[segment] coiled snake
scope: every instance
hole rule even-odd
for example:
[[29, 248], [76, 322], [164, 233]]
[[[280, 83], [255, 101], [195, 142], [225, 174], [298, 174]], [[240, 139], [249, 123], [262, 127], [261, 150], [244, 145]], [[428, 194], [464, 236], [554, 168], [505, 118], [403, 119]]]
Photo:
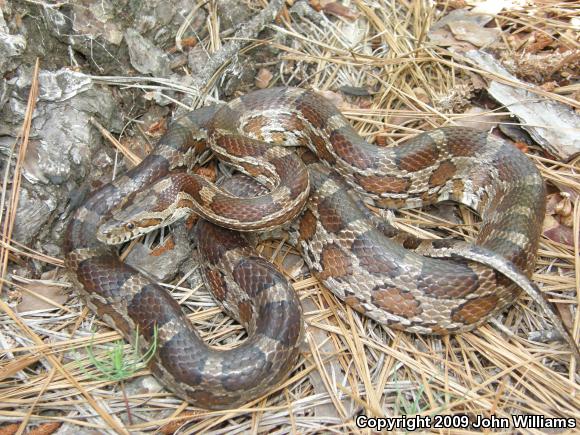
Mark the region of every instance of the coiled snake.
[[[137, 329], [145, 348], [158, 330], [158, 350], [150, 365], [152, 372], [178, 395], [200, 407], [215, 409], [237, 406], [270, 390], [280, 383], [296, 363], [303, 334], [300, 303], [289, 283], [273, 266], [258, 256], [239, 231], [275, 228], [294, 219], [295, 240], [309, 268], [330, 290], [356, 310], [386, 325], [412, 332], [444, 334], [471, 330], [514, 302], [522, 288], [541, 304], [578, 357], [576, 344], [557, 316], [528, 279], [533, 271], [545, 207], [545, 188], [540, 174], [528, 158], [511, 145], [487, 133], [459, 127], [443, 128], [419, 135], [410, 142], [391, 148], [380, 148], [363, 141], [333, 105], [314, 92], [291, 88], [277, 88], [252, 92], [221, 107], [201, 109], [174, 121], [155, 149], [141, 164], [97, 191], [76, 211], [65, 236], [66, 264], [75, 277], [84, 300], [96, 314], [131, 341]], [[100, 240], [116, 244], [180, 219], [193, 211], [205, 218], [197, 224], [198, 243], [206, 280], [217, 301], [248, 330], [249, 339], [234, 350], [222, 351], [207, 347], [174, 300], [148, 277], [119, 261]], [[363, 199], [380, 207], [411, 208], [450, 199], [468, 205], [482, 216], [481, 230], [474, 245], [447, 241], [434, 242], [428, 257], [413, 251], [418, 242], [407, 237], [401, 247], [399, 231], [379, 220], [365, 207]], [[222, 188], [185, 171], [206, 141], [217, 156], [262, 183], [258, 187], [242, 177]], [[310, 154], [302, 162], [287, 145], [309, 147], [323, 163], [316, 162]]]

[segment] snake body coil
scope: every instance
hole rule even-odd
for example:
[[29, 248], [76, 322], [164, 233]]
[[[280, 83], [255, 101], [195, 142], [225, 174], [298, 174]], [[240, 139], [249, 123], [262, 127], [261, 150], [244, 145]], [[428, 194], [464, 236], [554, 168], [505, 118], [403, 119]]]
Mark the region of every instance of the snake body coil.
[[[527, 280], [533, 271], [545, 206], [545, 188], [537, 169], [519, 150], [487, 133], [464, 128], [443, 128], [422, 134], [406, 144], [391, 148], [379, 148], [365, 142], [328, 101], [311, 91], [289, 88], [255, 91], [220, 108], [199, 110], [174, 122], [153, 153], [138, 166], [93, 194], [77, 212], [68, 229], [65, 246], [67, 267], [74, 273], [85, 301], [97, 315], [131, 339], [137, 327], [146, 347], [158, 327], [159, 351], [150, 366], [155, 375], [183, 398], [205, 409], [236, 406], [275, 387], [295, 364], [303, 331], [299, 301], [284, 277], [252, 250], [239, 233], [200, 220], [197, 230], [199, 247], [208, 283], [217, 301], [246, 327], [250, 337], [243, 345], [230, 351], [218, 351], [205, 345], [171, 297], [148, 278], [120, 262], [95, 236], [98, 226], [101, 240], [120, 242], [174, 221], [192, 210], [217, 225], [241, 231], [278, 227], [304, 210], [295, 225], [295, 238], [310, 269], [328, 288], [356, 310], [392, 327], [420, 333], [447, 333], [471, 330], [514, 302]], [[405, 248], [414, 248], [412, 240], [404, 247], [397, 243], [398, 231], [378, 220], [365, 208], [361, 196], [381, 207], [416, 207], [446, 200], [458, 201], [475, 209], [482, 217], [481, 230], [473, 247], [442, 241], [434, 243], [433, 255], [449, 259], [425, 257]], [[207, 139], [215, 153], [268, 188], [250, 201], [232, 187], [225, 190], [186, 172], [171, 173], [188, 166], [188, 156]], [[307, 146], [327, 165], [314, 162], [307, 167], [287, 148], [264, 144]], [[126, 205], [113, 213], [121, 202]]]

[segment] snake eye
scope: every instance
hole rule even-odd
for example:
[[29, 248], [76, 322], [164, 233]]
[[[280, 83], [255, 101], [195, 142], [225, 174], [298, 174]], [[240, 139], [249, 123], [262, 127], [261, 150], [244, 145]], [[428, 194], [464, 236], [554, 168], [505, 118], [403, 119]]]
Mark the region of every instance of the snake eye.
[[130, 222], [126, 224], [126, 229], [131, 230], [132, 230], [136, 227], [135, 226], [132, 222]]

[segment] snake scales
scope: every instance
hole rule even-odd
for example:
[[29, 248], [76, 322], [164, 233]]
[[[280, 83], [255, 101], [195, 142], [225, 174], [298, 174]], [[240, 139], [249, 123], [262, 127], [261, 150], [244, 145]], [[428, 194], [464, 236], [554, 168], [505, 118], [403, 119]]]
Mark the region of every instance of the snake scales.
[[[155, 149], [141, 164], [97, 191], [76, 211], [65, 236], [66, 261], [89, 308], [131, 341], [137, 329], [144, 349], [158, 330], [158, 351], [149, 366], [153, 373], [178, 395], [200, 407], [215, 409], [236, 406], [275, 388], [296, 363], [303, 334], [300, 303], [289, 283], [273, 266], [258, 256], [239, 231], [276, 228], [299, 215], [294, 225], [295, 240], [312, 272], [334, 293], [353, 308], [386, 325], [412, 332], [445, 334], [471, 330], [514, 302], [523, 288], [541, 304], [579, 357], [575, 343], [545, 300], [528, 280], [534, 268], [545, 206], [545, 186], [536, 168], [517, 148], [487, 133], [453, 126], [421, 134], [408, 143], [391, 148], [380, 148], [364, 142], [334, 106], [314, 92], [287, 87], [253, 92], [221, 107], [201, 109], [174, 121]], [[180, 219], [192, 211], [202, 215], [196, 229], [205, 278], [217, 301], [247, 329], [249, 338], [237, 348], [226, 351], [207, 347], [171, 296], [143, 274], [122, 263], [99, 239], [116, 244]], [[370, 213], [361, 198], [380, 207], [416, 207], [450, 199], [470, 206], [482, 216], [481, 230], [474, 245], [442, 241], [434, 242], [428, 257], [414, 252], [418, 241], [402, 238], [396, 230]], [[258, 187], [242, 177], [220, 187], [187, 172], [192, 156], [208, 143], [217, 156], [262, 183]], [[304, 163], [289, 148], [272, 144], [308, 146], [324, 164], [307, 155]]]

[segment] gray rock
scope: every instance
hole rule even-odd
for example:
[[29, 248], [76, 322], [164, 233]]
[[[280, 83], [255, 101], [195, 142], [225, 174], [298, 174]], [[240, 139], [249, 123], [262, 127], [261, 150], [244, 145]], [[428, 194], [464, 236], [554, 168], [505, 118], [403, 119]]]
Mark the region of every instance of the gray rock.
[[171, 73], [170, 66], [170, 60], [166, 53], [154, 45], [152, 42], [140, 35], [138, 31], [132, 28], [128, 28], [125, 33], [125, 38], [129, 49], [129, 53], [131, 64], [135, 69], [143, 74], [151, 74], [157, 77], [166, 77]]
[[17, 58], [23, 54], [26, 48], [26, 39], [21, 35], [11, 35], [3, 15], [2, 10], [0, 10], [0, 73], [14, 69], [19, 63]]
[[250, 20], [255, 13], [248, 5], [237, 0], [223, 0], [217, 3], [220, 18], [222, 22], [223, 29], [235, 28], [235, 27]]
[[42, 195], [32, 189], [22, 188], [20, 194], [17, 212], [14, 227], [13, 238], [19, 242], [27, 244], [31, 242], [42, 227], [48, 220], [53, 212], [56, 208], [56, 202], [54, 197], [47, 195]]
[[[88, 76], [67, 70], [60, 70], [55, 72], [43, 71], [39, 74], [39, 96], [31, 128], [31, 140], [24, 166], [23, 175], [32, 183], [46, 183], [61, 184], [72, 176], [84, 177], [90, 164], [92, 151], [102, 144], [102, 137], [89, 123], [89, 119], [95, 115], [107, 126], [112, 123], [115, 112], [115, 105], [109, 89], [94, 86]], [[29, 71], [19, 70], [19, 75], [9, 82], [12, 87], [12, 92], [9, 100], [5, 105], [0, 122], [0, 134], [16, 137], [19, 132], [25, 115], [31, 75]]]
[[145, 376], [140, 376], [127, 382], [125, 387], [127, 395], [130, 396], [139, 394], [141, 395], [145, 394], [146, 395], [154, 394], [160, 392], [164, 387], [158, 382], [156, 378], [151, 375], [147, 375]]
[[[196, 0], [177, 0], [170, 2], [163, 0], [144, 0], [139, 2], [132, 2], [130, 13], [133, 17], [133, 21], [127, 21], [129, 25], [135, 29], [143, 36], [152, 40], [155, 45], [160, 46], [170, 46], [174, 45], [174, 39], [177, 31], [191, 11], [196, 8]], [[202, 8], [198, 8], [191, 24], [184, 37], [194, 36], [194, 32], [198, 32], [203, 28], [205, 21], [206, 13]]]
[[134, 267], [145, 272], [157, 280], [165, 282], [175, 277], [179, 270], [180, 265], [185, 259], [191, 255], [191, 251], [188, 245], [177, 243], [174, 248], [165, 251], [159, 255], [151, 255], [151, 250], [142, 244], [136, 244], [127, 257], [125, 262]]
[[[59, 102], [67, 100], [87, 90], [93, 86], [91, 78], [85, 74], [72, 71], [68, 69], [63, 69], [56, 71], [39, 71], [39, 101], [44, 101]], [[21, 74], [11, 81], [14, 86], [15, 95], [23, 101], [27, 100], [32, 78], [31, 74], [27, 73], [23, 74], [21, 70]]]
[[126, 58], [126, 48], [121, 44], [123, 35], [123, 28], [117, 17], [122, 7], [116, 8], [107, 0], [80, 0], [57, 8], [43, 7], [41, 11], [50, 33], [59, 40], [81, 53], [99, 73], [104, 74], [116, 72], [126, 72], [128, 68], [127, 62], [122, 61]]
[[[39, 76], [39, 96], [33, 116], [27, 152], [22, 169], [23, 179], [13, 238], [24, 243], [29, 243], [40, 235], [45, 224], [63, 212], [73, 190], [89, 175], [97, 177], [110, 160], [99, 158], [100, 165], [93, 165], [93, 157], [102, 145], [102, 136], [89, 122], [91, 117], [97, 117], [106, 128], [121, 127], [116, 117], [116, 105], [108, 88], [94, 85], [88, 76], [65, 69], [55, 71], [40, 71]], [[15, 77], [2, 83], [0, 95], [0, 148], [7, 156], [22, 128], [31, 82], [31, 68], [19, 67]], [[47, 227], [44, 235], [50, 238], [50, 231]]]
[[[84, 55], [87, 60], [102, 74], [127, 74], [130, 67], [128, 52], [128, 45], [123, 43], [128, 29], [131, 28], [148, 41], [148, 45], [154, 47], [165, 56], [165, 50], [174, 45], [175, 34], [187, 16], [196, 6], [196, 0], [180, 0], [169, 2], [165, 0], [144, 0], [140, 1], [126, 0], [79, 0], [56, 8], [43, 7], [42, 11], [51, 33], [58, 39]], [[204, 8], [199, 8], [183, 37], [187, 38], [202, 30], [206, 15]], [[132, 44], [131, 34], [127, 43]], [[139, 66], [148, 62], [136, 62]], [[159, 57], [161, 53], [157, 52], [155, 57]], [[168, 75], [163, 69], [163, 76]]]
[[0, 82], [0, 111], [2, 110], [9, 97], [9, 93], [11, 92], [11, 88], [8, 84], [6, 79], [1, 79]]

